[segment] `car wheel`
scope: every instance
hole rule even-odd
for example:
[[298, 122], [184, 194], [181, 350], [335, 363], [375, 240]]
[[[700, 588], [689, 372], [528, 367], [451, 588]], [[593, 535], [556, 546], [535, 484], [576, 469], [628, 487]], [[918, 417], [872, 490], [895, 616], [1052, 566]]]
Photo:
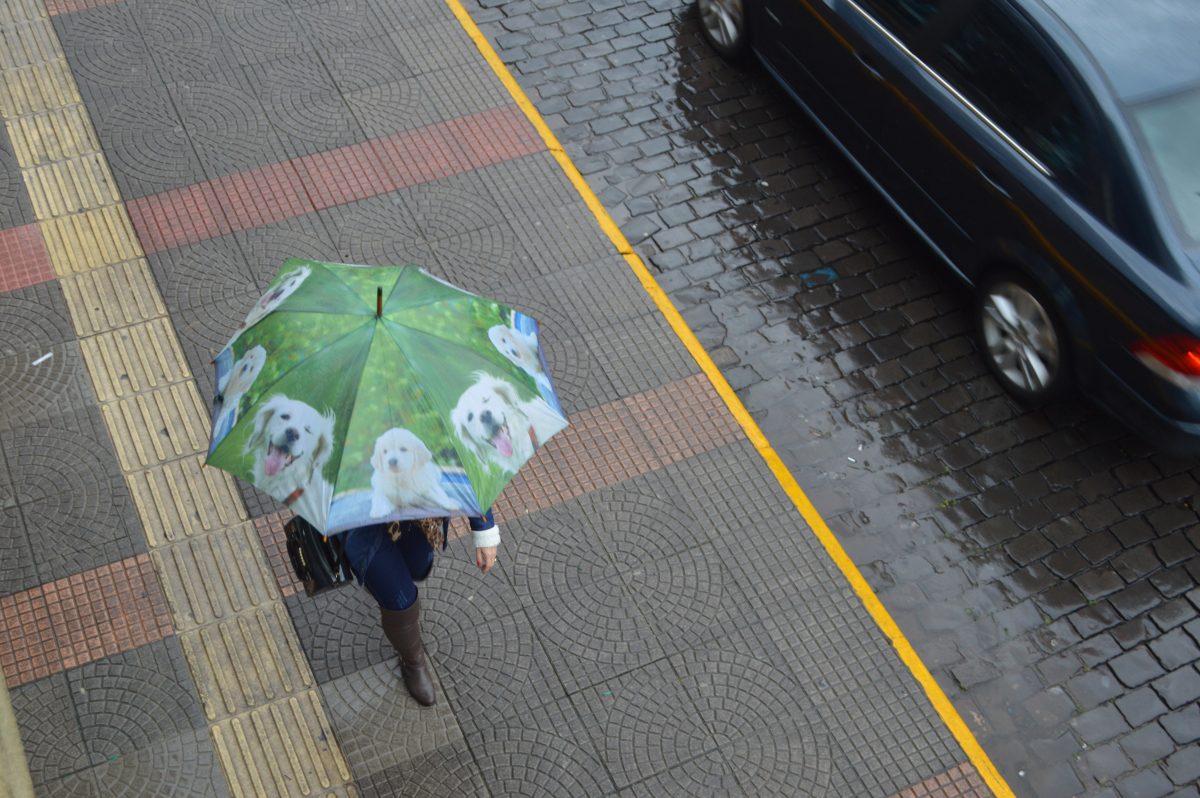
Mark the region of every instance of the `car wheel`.
[[696, 4], [700, 19], [702, 34], [711, 47], [726, 59], [738, 60], [746, 54], [749, 42], [749, 29], [745, 3], [741, 0], [697, 0]]
[[977, 319], [982, 352], [992, 372], [1008, 392], [1025, 404], [1038, 404], [1060, 394], [1068, 383], [1068, 343], [1062, 327], [1055, 314], [1052, 303], [1046, 300], [1044, 293], [1025, 278], [1014, 274], [995, 275], [985, 282], [978, 296]]

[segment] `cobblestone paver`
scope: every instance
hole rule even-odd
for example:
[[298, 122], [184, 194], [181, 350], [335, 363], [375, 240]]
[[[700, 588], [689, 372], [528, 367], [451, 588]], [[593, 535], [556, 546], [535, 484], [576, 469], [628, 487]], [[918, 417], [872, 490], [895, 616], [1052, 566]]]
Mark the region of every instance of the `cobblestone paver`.
[[561, 0], [475, 0], [467, 5], [595, 190], [719, 365], [1019, 795], [1194, 795], [1200, 748], [1195, 700], [1200, 697], [1200, 522], [1196, 463], [1155, 455], [1077, 397], [1033, 413], [1017, 407], [993, 383], [967, 336], [969, 298], [761, 71], [727, 66], [701, 43], [693, 13], [683, 0], [568, 2]]

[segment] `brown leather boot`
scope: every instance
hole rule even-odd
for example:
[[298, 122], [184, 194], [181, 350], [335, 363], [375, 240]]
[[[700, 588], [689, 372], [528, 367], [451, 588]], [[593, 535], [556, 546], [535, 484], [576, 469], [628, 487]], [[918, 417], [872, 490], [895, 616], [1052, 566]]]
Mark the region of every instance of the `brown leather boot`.
[[402, 678], [408, 691], [417, 702], [424, 706], [434, 705], [436, 698], [433, 683], [419, 629], [419, 598], [409, 608], [402, 610], [381, 609], [381, 624], [387, 638], [399, 655]]

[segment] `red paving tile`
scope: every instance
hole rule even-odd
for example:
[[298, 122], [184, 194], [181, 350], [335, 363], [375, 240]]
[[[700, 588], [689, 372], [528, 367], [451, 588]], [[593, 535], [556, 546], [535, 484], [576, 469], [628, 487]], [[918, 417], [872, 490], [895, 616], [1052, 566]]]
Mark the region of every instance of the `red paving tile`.
[[18, 593], [0, 598], [0, 661], [8, 686], [13, 687], [53, 673], [138, 647], [174, 633], [167, 604], [147, 555], [140, 555], [79, 573]]
[[240, 230], [269, 224], [319, 209], [362, 199], [544, 150], [544, 145], [518, 107], [505, 107], [253, 170], [129, 201], [129, 215], [147, 254]]
[[45, 5], [48, 13], [52, 16], [62, 15], [84, 10], [117, 4], [123, 0], [45, 0]]
[[964, 762], [956, 767], [932, 777], [897, 794], [892, 798], [987, 798], [992, 795], [975, 768], [971, 764]]
[[17, 227], [0, 230], [0, 292], [6, 292], [56, 278], [40, 229], [35, 223]]

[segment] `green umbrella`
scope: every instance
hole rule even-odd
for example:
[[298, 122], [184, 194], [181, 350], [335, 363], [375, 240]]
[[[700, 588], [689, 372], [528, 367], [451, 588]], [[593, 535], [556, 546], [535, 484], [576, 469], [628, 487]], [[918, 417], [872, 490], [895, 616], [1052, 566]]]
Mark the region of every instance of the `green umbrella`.
[[289, 507], [328, 534], [375, 522], [432, 516], [481, 515], [537, 447], [568, 425], [547, 371], [535, 321], [514, 309], [460, 289], [415, 267], [374, 267], [289, 259], [216, 360], [217, 390], [208, 463], [244, 479]]

